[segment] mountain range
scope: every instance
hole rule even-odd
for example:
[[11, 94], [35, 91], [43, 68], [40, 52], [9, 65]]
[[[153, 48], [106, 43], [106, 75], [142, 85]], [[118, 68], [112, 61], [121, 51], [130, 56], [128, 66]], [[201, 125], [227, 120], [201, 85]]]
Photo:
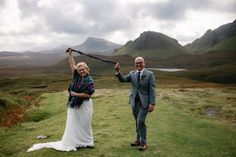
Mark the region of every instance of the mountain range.
[[149, 56], [163, 58], [163, 59], [181, 55], [186, 54], [195, 54], [202, 53], [200, 54], [206, 53], [210, 51], [236, 51], [236, 20], [231, 23], [225, 24], [214, 30], [209, 30], [203, 35], [199, 38], [188, 44], [184, 46], [180, 45], [176, 39], [170, 37], [158, 32], [148, 31], [142, 33], [138, 38], [133, 41], [129, 41], [122, 47], [114, 51], [114, 55], [118, 55], [127, 54], [133, 56], [141, 55], [142, 56]]
[[120, 45], [106, 40], [101, 38], [90, 37], [86, 39], [83, 43], [73, 46], [65, 46], [59, 47], [55, 49], [36, 52], [32, 52], [30, 51], [21, 53], [13, 52], [8, 52], [4, 51], [0, 52], [0, 56], [1, 66], [23, 66], [27, 65], [40, 66], [45, 66], [52, 65], [58, 62], [66, 57], [65, 50], [69, 47], [87, 53], [91, 54], [104, 55], [127, 55], [134, 56], [155, 57], [160, 59], [177, 58], [180, 56], [187, 56], [190, 54], [203, 54], [212, 51], [236, 51], [236, 19], [231, 23], [225, 24], [221, 26], [214, 30], [209, 30], [203, 35], [199, 38], [188, 44], [184, 46], [180, 45], [177, 40], [161, 33], [152, 31], [148, 31], [141, 33], [139, 37], [133, 40], [128, 41], [125, 45]]
[[[111, 59], [124, 64], [129, 67], [133, 66], [133, 57], [142, 56], [147, 60], [147, 65], [150, 67], [185, 68], [190, 69], [194, 69], [194, 71], [189, 71], [182, 75], [208, 80], [216, 80], [220, 78], [222, 80], [217, 82], [236, 82], [236, 65], [235, 61], [236, 57], [236, 19], [231, 23], [225, 24], [214, 30], [209, 30], [199, 38], [184, 46], [180, 45], [177, 40], [161, 33], [152, 31], [146, 31], [140, 34], [138, 38], [128, 41], [125, 45], [121, 45], [107, 41], [107, 40], [99, 38], [90, 37], [81, 44], [73, 46], [64, 46], [51, 50], [36, 52], [27, 52], [21, 53], [0, 51], [0, 66], [3, 67], [30, 66], [47, 66], [54, 65], [46, 69], [48, 70], [57, 71], [66, 71], [62, 68], [69, 68], [65, 66], [67, 64], [66, 53], [65, 54], [66, 47], [71, 47], [86, 53], [97, 55]], [[106, 67], [93, 59], [87, 61], [91, 62], [95, 71], [101, 69], [105, 71]], [[216, 74], [221, 76], [215, 78]], [[83, 59], [88, 60], [85, 56]], [[209, 78], [209, 74], [211, 74]]]
[[123, 45], [116, 44], [101, 38], [88, 37], [82, 44], [81, 44], [73, 46], [69, 46], [65, 45], [59, 47], [51, 50], [45, 50], [36, 52], [30, 51], [20, 53], [14, 52], [4, 51], [0, 52], [0, 66], [2, 67], [6, 67], [27, 66], [48, 66], [56, 64], [56, 63], [65, 58], [66, 58], [67, 54], [65, 53], [66, 49], [70, 47], [77, 50], [91, 54], [105, 55], [109, 55], [110, 54], [117, 48], [121, 47]]

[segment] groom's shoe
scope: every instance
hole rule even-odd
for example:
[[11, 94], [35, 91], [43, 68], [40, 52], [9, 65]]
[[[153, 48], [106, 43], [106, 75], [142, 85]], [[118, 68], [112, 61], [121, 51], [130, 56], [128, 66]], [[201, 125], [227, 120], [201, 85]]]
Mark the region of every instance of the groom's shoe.
[[140, 142], [136, 140], [137, 141], [135, 141], [131, 143], [130, 142], [130, 146], [139, 146], [140, 144]]
[[145, 144], [141, 144], [138, 149], [139, 151], [143, 151], [147, 149], [147, 145]]

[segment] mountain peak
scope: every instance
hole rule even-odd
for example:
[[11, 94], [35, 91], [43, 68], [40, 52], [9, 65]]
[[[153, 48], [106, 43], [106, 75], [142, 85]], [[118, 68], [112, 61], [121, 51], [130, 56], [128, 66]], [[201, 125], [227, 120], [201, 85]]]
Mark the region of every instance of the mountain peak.
[[111, 42], [110, 42], [102, 38], [90, 37], [89, 37], [84, 41], [83, 45], [85, 46], [89, 46], [87, 47], [91, 46], [104, 47], [105, 45], [109, 45], [116, 44]]
[[172, 44], [178, 44], [177, 40], [176, 40], [161, 33], [157, 32], [149, 31], [144, 31], [146, 32], [141, 33], [140, 37], [135, 40], [134, 43], [135, 48], [142, 50], [143, 49], [156, 49], [165, 48], [167, 45]]
[[128, 54], [132, 56], [142, 55], [143, 56], [163, 57], [165, 58], [166, 57], [174, 56], [185, 52], [185, 49], [178, 43], [176, 39], [169, 37], [161, 33], [157, 32], [150, 31], [146, 31], [142, 33], [141, 33], [139, 37], [133, 41], [130, 41], [125, 44], [126, 45], [122, 47], [114, 52], [116, 54], [114, 55]]
[[107, 55], [113, 52], [114, 50], [115, 49], [120, 47], [121, 45], [114, 43], [113, 43], [102, 38], [90, 37], [88, 37], [82, 44], [75, 46], [72, 48], [77, 49], [83, 51], [87, 53], [89, 53]]
[[93, 42], [99, 42], [97, 41], [104, 42], [108, 42], [108, 41], [102, 38], [92, 37], [88, 37], [84, 42], [84, 43]]

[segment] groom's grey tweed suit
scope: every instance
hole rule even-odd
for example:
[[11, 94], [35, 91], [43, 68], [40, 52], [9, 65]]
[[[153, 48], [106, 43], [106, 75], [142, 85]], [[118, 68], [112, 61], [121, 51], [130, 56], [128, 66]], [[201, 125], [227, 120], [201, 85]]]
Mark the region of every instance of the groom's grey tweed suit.
[[155, 99], [156, 95], [155, 88], [156, 90], [155, 79], [154, 74], [150, 71], [146, 69], [144, 69], [141, 75], [140, 81], [138, 83], [138, 78], [137, 76], [138, 74], [137, 70], [135, 70], [131, 71], [128, 75], [124, 76], [120, 73], [116, 74], [116, 76], [119, 80], [121, 82], [131, 82], [131, 91], [129, 99], [129, 104], [131, 104], [133, 113], [136, 123], [137, 140], [141, 143], [146, 143], [146, 130], [145, 119], [147, 115], [148, 111], [148, 105], [150, 104], [155, 105]]

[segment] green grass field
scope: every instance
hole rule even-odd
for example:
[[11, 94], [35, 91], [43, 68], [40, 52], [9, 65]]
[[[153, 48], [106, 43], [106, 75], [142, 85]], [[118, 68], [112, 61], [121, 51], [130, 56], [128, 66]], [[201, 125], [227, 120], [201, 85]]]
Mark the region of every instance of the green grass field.
[[[93, 98], [94, 115], [93, 116], [93, 130], [95, 142], [95, 149], [84, 149], [74, 152], [61, 152], [50, 149], [43, 149], [29, 153], [25, 152], [33, 144], [43, 142], [56, 141], [61, 139], [64, 131], [66, 119], [66, 105], [67, 95], [66, 91], [45, 93], [40, 96], [39, 105], [32, 105], [26, 110], [27, 117], [26, 121], [10, 128], [0, 128], [0, 157], [7, 157], [11, 156], [22, 157], [42, 157], [46, 156], [55, 157], [71, 156], [96, 157], [135, 157], [139, 156], [162, 157], [230, 157], [236, 156], [236, 139], [235, 116], [235, 99], [235, 88], [213, 85], [209, 88], [206, 84], [199, 88], [199, 82], [194, 83], [190, 81], [181, 81], [176, 79], [175, 84], [167, 83], [163, 86], [164, 81], [158, 86], [157, 105], [154, 112], [148, 115], [147, 121], [148, 137], [148, 150], [144, 152], [140, 152], [134, 148], [130, 147], [129, 143], [134, 140], [135, 134], [134, 122], [128, 102], [128, 97], [129, 90], [127, 84], [120, 84], [116, 82], [110, 85], [111, 88], [102, 88], [102, 82], [107, 78], [100, 78], [98, 88]], [[39, 135], [47, 135], [48, 139], [35, 139]], [[213, 115], [207, 112], [209, 108], [214, 109]], [[223, 113], [229, 111], [231, 117], [228, 117]], [[181, 83], [185, 85], [180, 87]], [[196, 83], [198, 86], [193, 87]]]

